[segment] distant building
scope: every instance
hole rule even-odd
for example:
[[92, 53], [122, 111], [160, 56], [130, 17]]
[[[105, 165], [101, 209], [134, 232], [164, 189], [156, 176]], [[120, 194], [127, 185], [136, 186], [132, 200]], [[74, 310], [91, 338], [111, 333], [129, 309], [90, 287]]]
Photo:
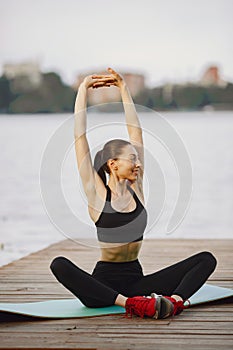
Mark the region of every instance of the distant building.
[[8, 79], [12, 81], [12, 87], [15, 92], [21, 92], [29, 90], [36, 88], [40, 85], [42, 80], [42, 76], [39, 65], [37, 62], [32, 62], [27, 62], [15, 64], [5, 64], [3, 67], [3, 73], [7, 78]]
[[163, 85], [162, 89], [162, 93], [163, 99], [166, 104], [168, 104], [172, 103], [173, 99], [173, 95], [174, 85], [170, 84], [172, 83], [166, 83], [168, 84]]
[[223, 87], [225, 87], [227, 83], [220, 77], [219, 68], [216, 66], [209, 66], [211, 67], [207, 68], [202, 77], [199, 83], [201, 84], [199, 85], [208, 86], [213, 85]]
[[124, 73], [123, 75], [127, 85], [133, 97], [140, 93], [141, 91], [145, 89], [145, 79], [144, 75], [140, 74], [128, 73]]
[[[111, 102], [115, 102], [120, 101], [120, 95], [118, 87], [110, 86], [112, 87], [107, 87], [99, 89], [89, 89], [88, 100], [91, 105]], [[145, 88], [145, 79], [144, 75], [140, 74], [130, 73], [122, 73], [123, 76], [133, 98]], [[83, 80], [84, 80], [85, 76], [93, 74], [93, 72], [87, 72], [87, 73], [79, 75], [76, 82], [73, 87], [76, 91]], [[108, 74], [102, 71], [103, 72], [94, 72], [97, 74]]]

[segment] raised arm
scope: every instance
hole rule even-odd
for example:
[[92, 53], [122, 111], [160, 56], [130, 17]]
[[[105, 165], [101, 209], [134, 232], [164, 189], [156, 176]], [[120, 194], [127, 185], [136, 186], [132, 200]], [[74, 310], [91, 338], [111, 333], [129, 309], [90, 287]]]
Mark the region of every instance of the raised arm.
[[144, 152], [143, 141], [142, 130], [135, 106], [128, 88], [124, 81], [122, 81], [119, 87], [120, 87], [120, 91], [124, 108], [127, 128], [131, 144], [133, 144], [136, 149], [138, 153], [139, 158], [142, 165], [142, 172], [144, 168]]
[[141, 168], [141, 176], [143, 175], [144, 163], [144, 152], [143, 141], [142, 130], [138, 116], [136, 110], [134, 103], [128, 88], [122, 76], [115, 71], [111, 68], [107, 68], [110, 75], [93, 75], [93, 78], [102, 80], [93, 84], [94, 89], [95, 88], [103, 86], [109, 86], [113, 85], [119, 87], [120, 91], [125, 113], [126, 123], [130, 141], [137, 151], [139, 159], [142, 165]]
[[78, 91], [75, 103], [74, 112], [74, 126], [75, 148], [79, 172], [83, 183], [84, 190], [87, 196], [89, 204], [93, 203], [95, 199], [96, 191], [96, 186], [104, 186], [102, 181], [95, 170], [92, 163], [89, 146], [86, 135], [86, 114], [87, 96], [88, 88], [93, 87], [93, 84], [99, 80], [93, 79], [92, 76], [87, 76], [81, 84]]

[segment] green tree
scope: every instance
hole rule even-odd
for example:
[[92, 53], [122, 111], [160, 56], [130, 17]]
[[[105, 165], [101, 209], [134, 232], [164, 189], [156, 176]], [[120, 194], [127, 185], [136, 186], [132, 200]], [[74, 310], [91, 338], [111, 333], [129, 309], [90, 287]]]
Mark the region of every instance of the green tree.
[[12, 92], [10, 86], [10, 82], [5, 76], [1, 76], [3, 77], [0, 77], [0, 111], [4, 113], [8, 111], [10, 103], [14, 100], [15, 96]]
[[17, 113], [49, 113], [68, 112], [73, 110], [73, 106], [75, 97], [75, 92], [69, 87], [63, 84], [58, 74], [52, 72], [50, 73], [43, 74], [42, 82], [38, 88], [28, 92], [21, 95], [11, 103], [10, 108], [10, 112]]

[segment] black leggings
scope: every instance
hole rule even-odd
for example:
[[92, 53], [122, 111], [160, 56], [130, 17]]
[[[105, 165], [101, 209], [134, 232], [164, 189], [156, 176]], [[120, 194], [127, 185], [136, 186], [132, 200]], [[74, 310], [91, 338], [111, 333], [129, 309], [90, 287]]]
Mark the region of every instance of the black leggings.
[[173, 294], [179, 295], [185, 300], [195, 293], [206, 281], [216, 267], [216, 259], [210, 252], [201, 252], [175, 264], [154, 273], [144, 276], [142, 270], [142, 268], [138, 260], [127, 262], [110, 262], [98, 261], [91, 275], [81, 269], [64, 257], [58, 257], [53, 260], [50, 267], [57, 279], [61, 283], [77, 297], [78, 297], [85, 306], [90, 307], [100, 307], [109, 306], [114, 304], [118, 294], [122, 294], [127, 297], [142, 295], [149, 295], [153, 292], [160, 294], [169, 296]]

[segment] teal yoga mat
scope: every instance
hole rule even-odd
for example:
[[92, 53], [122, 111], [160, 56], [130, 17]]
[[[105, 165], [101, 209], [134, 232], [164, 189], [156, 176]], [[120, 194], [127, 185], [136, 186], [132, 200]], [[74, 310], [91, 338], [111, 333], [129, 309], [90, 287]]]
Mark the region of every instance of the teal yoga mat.
[[[105, 315], [125, 313], [125, 309], [119, 306], [115, 306], [100, 308], [91, 308], [85, 307], [76, 297], [71, 299], [49, 300], [48, 301], [24, 303], [0, 303], [0, 317], [1, 313], [6, 312], [12, 314], [22, 315], [27, 316], [45, 318], [70, 318], [87, 317]], [[233, 290], [212, 285], [205, 284], [189, 299], [191, 306], [199, 304], [217, 300], [222, 299], [229, 297], [233, 297]]]

